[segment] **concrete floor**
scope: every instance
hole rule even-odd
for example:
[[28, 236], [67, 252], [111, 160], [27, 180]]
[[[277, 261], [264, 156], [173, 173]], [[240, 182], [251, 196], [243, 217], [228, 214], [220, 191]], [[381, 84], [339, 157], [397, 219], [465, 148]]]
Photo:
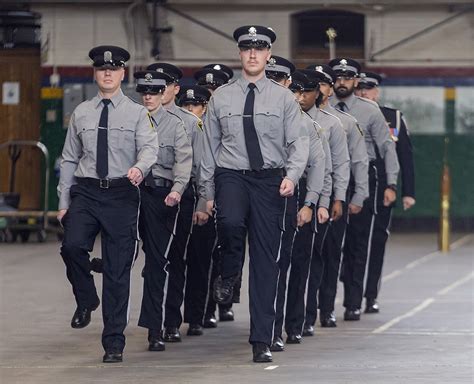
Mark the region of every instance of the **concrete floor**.
[[[127, 342], [123, 364], [105, 365], [101, 363], [102, 351], [100, 337], [102, 324], [100, 311], [94, 312], [91, 324], [83, 330], [74, 330], [68, 325], [75, 307], [70, 287], [65, 277], [64, 266], [58, 252], [59, 244], [53, 240], [42, 244], [0, 244], [0, 382], [5, 384], [22, 383], [40, 384], [53, 383], [222, 383], [438, 383], [472, 383], [474, 379], [474, 321], [473, 310], [474, 274], [474, 235], [459, 235], [454, 238], [454, 248], [448, 256], [436, 252], [436, 234], [394, 234], [389, 241], [382, 292], [380, 297], [381, 313], [363, 316], [360, 322], [344, 322], [341, 318], [343, 310], [339, 298], [337, 302], [338, 327], [334, 329], [317, 328], [315, 337], [305, 339], [301, 345], [288, 345], [284, 353], [274, 353], [273, 364], [255, 364], [251, 362], [251, 348], [247, 343], [249, 322], [246, 295], [243, 303], [235, 306], [236, 321], [222, 324], [199, 337], [183, 337], [183, 343], [168, 344], [165, 352], [147, 352], [146, 330], [137, 327], [142, 281], [140, 275], [143, 259], [142, 254], [133, 272], [131, 319], [126, 332]], [[186, 325], [181, 330], [185, 335]], [[96, 281], [100, 287], [100, 276]]]

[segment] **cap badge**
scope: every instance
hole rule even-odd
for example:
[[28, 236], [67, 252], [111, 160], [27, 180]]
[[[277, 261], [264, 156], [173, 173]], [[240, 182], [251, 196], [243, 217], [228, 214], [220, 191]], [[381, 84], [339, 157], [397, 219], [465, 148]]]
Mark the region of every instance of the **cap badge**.
[[207, 73], [206, 76], [205, 81], [206, 79], [206, 83], [213, 83], [214, 81], [213, 74], [211, 73]]
[[367, 77], [366, 73], [360, 73], [359, 77], [360, 75], [360, 78], [366, 78]]
[[248, 34], [249, 38], [254, 39], [255, 39], [257, 35], [257, 31], [255, 27], [250, 27], [248, 30], [249, 33]]
[[321, 72], [322, 74], [323, 70], [323, 67], [321, 66], [316, 66], [315, 69], [317, 72]]
[[146, 73], [145, 76], [145, 81], [148, 82], [152, 82], [153, 77], [152, 74], [148, 73]]
[[272, 57], [271, 57], [268, 62], [269, 66], [274, 67], [276, 64], [276, 59]]
[[104, 54], [104, 62], [112, 62], [112, 52], [110, 51], [105, 51]]
[[163, 68], [157, 68], [156, 71], [161, 73], [165, 73], [164, 72]]
[[347, 66], [348, 63], [346, 59], [341, 59], [340, 61], [340, 65], [344, 68], [343, 69]]
[[194, 90], [192, 89], [188, 89], [186, 92], [186, 97], [189, 99], [194, 99]]
[[213, 69], [216, 70], [221, 70], [222, 69], [220, 65], [218, 64], [214, 66]]

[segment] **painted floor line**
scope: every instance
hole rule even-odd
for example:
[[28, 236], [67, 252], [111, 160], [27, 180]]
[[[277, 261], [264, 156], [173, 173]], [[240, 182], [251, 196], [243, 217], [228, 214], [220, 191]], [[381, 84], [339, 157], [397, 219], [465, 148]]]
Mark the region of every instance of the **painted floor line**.
[[279, 367], [277, 366], [279, 365], [275, 365], [273, 366], [269, 366], [264, 369], [265, 370], [273, 370]]
[[472, 279], [474, 276], [474, 271], [456, 281], [443, 289], [437, 292], [438, 295], [444, 295], [448, 293], [452, 290], [465, 283]]
[[396, 324], [405, 319], [413, 316], [417, 313], [421, 311], [433, 303], [436, 300], [433, 298], [429, 298], [425, 300], [420, 304], [408, 312], [393, 319], [381, 326], [372, 331], [373, 334], [377, 334], [382, 333]]

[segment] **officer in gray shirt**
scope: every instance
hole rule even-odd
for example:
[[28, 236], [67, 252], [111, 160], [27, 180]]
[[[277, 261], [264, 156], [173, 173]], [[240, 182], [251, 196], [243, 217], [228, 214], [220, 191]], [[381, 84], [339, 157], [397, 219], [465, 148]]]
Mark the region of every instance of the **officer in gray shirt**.
[[166, 63], [155, 63], [148, 66], [148, 70], [164, 73], [171, 78], [163, 95], [162, 104], [164, 108], [182, 119], [189, 140], [192, 146], [193, 154], [193, 162], [191, 174], [191, 181], [181, 197], [175, 236], [171, 245], [168, 258], [169, 262], [168, 270], [169, 274], [168, 288], [165, 303], [164, 340], [168, 342], [178, 342], [182, 340], [179, 329], [183, 319], [181, 311], [185, 283], [186, 263], [186, 249], [192, 229], [194, 212], [196, 200], [196, 183], [197, 171], [201, 157], [202, 129], [202, 123], [200, 119], [190, 112], [176, 105], [175, 99], [180, 90], [179, 81], [183, 75], [182, 71], [174, 65]]
[[156, 161], [157, 151], [157, 135], [146, 109], [122, 94], [120, 86], [125, 74], [124, 66], [130, 55], [125, 49], [113, 46], [98, 46], [88, 53], [93, 62], [95, 79], [99, 88], [98, 96], [80, 104], [72, 114], [62, 154], [60, 181], [58, 186], [59, 210], [58, 218], [64, 227], [64, 237], [61, 249], [61, 254], [66, 265], [67, 276], [72, 285], [77, 305], [71, 324], [72, 328], [83, 328], [89, 324], [92, 311], [98, 307], [99, 301], [90, 268], [89, 254], [92, 250], [97, 233], [102, 232], [103, 285], [102, 298], [104, 329], [102, 335], [102, 344], [105, 351], [102, 362], [109, 363], [120, 362], [125, 344], [124, 330], [128, 320], [130, 273], [138, 248], [138, 214], [140, 197], [138, 186]]
[[350, 114], [356, 119], [363, 131], [369, 160], [369, 197], [358, 215], [352, 215], [349, 220], [344, 247], [344, 257], [341, 272], [341, 279], [344, 283], [344, 305], [345, 309], [344, 320], [359, 320], [362, 299], [364, 278], [371, 224], [377, 211], [377, 200], [383, 199], [385, 207], [391, 204], [396, 200], [396, 187], [399, 165], [394, 142], [391, 138], [385, 119], [377, 104], [371, 101], [355, 96], [354, 91], [358, 83], [357, 77], [361, 68], [358, 62], [349, 58], [339, 58], [331, 61], [329, 65], [335, 72], [337, 77], [334, 86], [335, 96], [331, 102], [334, 107]]
[[218, 303], [227, 303], [232, 300], [234, 284], [240, 273], [246, 235], [248, 230], [250, 262], [249, 287], [251, 326], [249, 342], [253, 345], [253, 362], [270, 362], [272, 358], [269, 348], [272, 342], [275, 317], [275, 303], [279, 273], [278, 262], [282, 237], [284, 232], [287, 197], [293, 195], [294, 189], [306, 166], [309, 152], [309, 143], [302, 118], [302, 112], [290, 90], [265, 77], [265, 66], [271, 55], [271, 44], [277, 38], [273, 30], [262, 26], [243, 26], [234, 31], [234, 38], [238, 43], [242, 68], [242, 77], [218, 88], [210, 99], [205, 124], [205, 138], [200, 181], [203, 185], [208, 204], [212, 205], [215, 199], [218, 238], [222, 260], [220, 275], [215, 282], [214, 297]]
[[343, 217], [339, 220], [331, 222], [324, 231], [324, 239], [321, 254], [323, 260], [322, 277], [315, 273], [311, 273], [308, 288], [305, 321], [303, 336], [312, 334], [314, 330], [313, 326], [316, 320], [318, 305], [320, 310], [320, 323], [322, 327], [333, 327], [337, 326], [334, 309], [341, 256], [341, 252], [348, 214], [358, 214], [362, 208], [364, 200], [368, 197], [368, 157], [362, 132], [355, 119], [346, 113], [333, 108], [329, 103], [329, 97], [332, 93], [332, 86], [337, 77], [329, 65], [311, 65], [306, 68], [314, 71], [313, 76], [319, 80], [321, 98], [319, 102], [319, 108], [329, 112], [339, 118], [346, 132], [351, 168], [351, 177], [346, 200], [350, 204], [343, 204]]
[[150, 113], [158, 134], [158, 156], [152, 170], [142, 185], [141, 192], [142, 199], [141, 210], [140, 232], [143, 243], [143, 249], [145, 253], [145, 266], [143, 272], [144, 282], [142, 304], [138, 325], [148, 329], [148, 350], [153, 351], [163, 351], [165, 347], [162, 333], [163, 323], [163, 316], [162, 309], [166, 294], [169, 276], [167, 271], [169, 250], [174, 237], [177, 221], [178, 206], [190, 179], [192, 164], [192, 149], [181, 119], [161, 106], [162, 95], [166, 88], [166, 82], [172, 79], [164, 73], [148, 70], [133, 74], [137, 80], [136, 91], [142, 94], [143, 103]]
[[[315, 214], [315, 210], [322, 191], [325, 177], [325, 155], [321, 137], [315, 124], [307, 114], [303, 114], [307, 134], [309, 138], [309, 157], [305, 171], [299, 182], [298, 193], [288, 199], [286, 229], [282, 239], [282, 244], [279, 262], [280, 269], [276, 307], [276, 317], [273, 342], [270, 348], [271, 351], [281, 351], [285, 349], [282, 335], [287, 286], [287, 277], [297, 226], [300, 227], [297, 236], [307, 229], [311, 233], [310, 227], [315, 228], [310, 224]], [[287, 87], [297, 83], [300, 87], [302, 84], [295, 80], [292, 74], [295, 70], [293, 63], [280, 56], [272, 55], [267, 64], [265, 72], [267, 77]]]

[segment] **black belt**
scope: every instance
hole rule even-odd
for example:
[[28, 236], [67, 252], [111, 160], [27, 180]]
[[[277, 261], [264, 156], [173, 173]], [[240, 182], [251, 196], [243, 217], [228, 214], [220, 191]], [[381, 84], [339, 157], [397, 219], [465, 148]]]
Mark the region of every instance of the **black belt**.
[[[154, 177], [156, 178], [153, 178], [155, 188], [156, 187], [165, 187], [170, 188], [173, 186], [173, 182], [167, 179], [159, 177]], [[145, 186], [152, 187], [154, 187], [147, 181], [145, 181]]]
[[85, 178], [76, 178], [78, 184], [83, 185], [87, 185], [100, 188], [105, 189], [122, 186], [131, 185], [130, 180], [126, 177], [121, 177], [123, 178], [107, 179]]
[[256, 178], [264, 178], [281, 177], [285, 177], [286, 175], [286, 170], [283, 168], [278, 168], [266, 169], [258, 171], [248, 170], [237, 170], [225, 168], [217, 168], [219, 169], [231, 171], [237, 173], [248, 176]]

